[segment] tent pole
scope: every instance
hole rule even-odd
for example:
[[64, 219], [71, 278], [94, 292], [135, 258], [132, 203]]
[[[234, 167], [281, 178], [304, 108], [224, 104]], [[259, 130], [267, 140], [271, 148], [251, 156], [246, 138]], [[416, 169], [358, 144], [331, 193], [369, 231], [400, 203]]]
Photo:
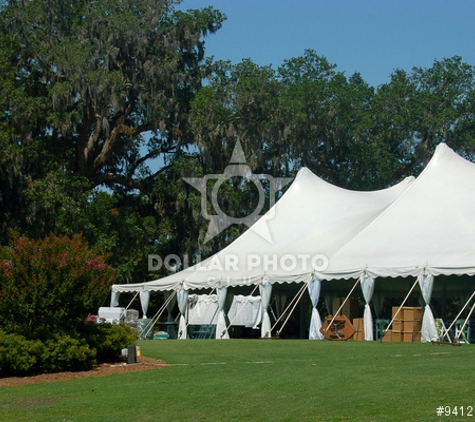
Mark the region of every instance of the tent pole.
[[[230, 328], [233, 324], [237, 317], [244, 307], [244, 301], [242, 305], [240, 308], [239, 308], [233, 319], [221, 334], [220, 337], [221, 338], [224, 336], [227, 331], [229, 331]], [[254, 288], [250, 294], [250, 296], [252, 296], [256, 290], [259, 285], [260, 284], [256, 284]], [[216, 316], [216, 313], [215, 314]], [[214, 317], [213, 318], [214, 320]]]
[[164, 303], [159, 309], [152, 319], [152, 323], [149, 326], [147, 331], [141, 335], [140, 339], [145, 339], [148, 334], [160, 317], [168, 305], [176, 294], [176, 290], [175, 289], [171, 295], [166, 299]]
[[472, 314], [475, 309], [475, 303], [474, 303], [471, 308], [458, 334], [458, 335], [455, 336], [454, 340], [457, 341], [460, 337], [460, 336], [463, 332], [464, 329]]
[[121, 314], [119, 318], [119, 320], [125, 315], [127, 310], [128, 310], [132, 303], [135, 299], [139, 293], [141, 291], [137, 291], [127, 306]]
[[[282, 319], [289, 309], [290, 308], [293, 306], [294, 302], [300, 294], [302, 289], [304, 289], [306, 285], [305, 282], [301, 288], [300, 288], [296, 294], [292, 299], [287, 306], [276, 320], [273, 326], [272, 325], [271, 331], [273, 331], [279, 321]], [[280, 331], [282, 330], [278, 330], [278, 334]]]
[[416, 280], [407, 294], [402, 303], [398, 309], [395, 314], [392, 318], [390, 322], [384, 331], [384, 334], [389, 330], [392, 325], [392, 324], [397, 317], [400, 311], [409, 297], [418, 282], [418, 278], [416, 278]]
[[446, 332], [449, 332], [450, 330], [459, 318], [466, 308], [475, 295], [475, 291], [474, 291], [461, 310], [457, 315], [453, 321], [446, 330]]
[[323, 332], [324, 336], [329, 327], [331, 327], [336, 317], [341, 311], [351, 295], [356, 287], [360, 282], [360, 281], [359, 277], [356, 282], [338, 309], [335, 313], [327, 327]]
[[[281, 332], [285, 326], [296, 307], [305, 292], [306, 288], [308, 285], [308, 283], [304, 283], [299, 293], [298, 294], [298, 299], [296, 294], [296, 299], [293, 307], [289, 313], [287, 317], [280, 328], [277, 332], [277, 337], [279, 337]], [[272, 326], [271, 331], [271, 333], [275, 326], [275, 323], [273, 328]]]

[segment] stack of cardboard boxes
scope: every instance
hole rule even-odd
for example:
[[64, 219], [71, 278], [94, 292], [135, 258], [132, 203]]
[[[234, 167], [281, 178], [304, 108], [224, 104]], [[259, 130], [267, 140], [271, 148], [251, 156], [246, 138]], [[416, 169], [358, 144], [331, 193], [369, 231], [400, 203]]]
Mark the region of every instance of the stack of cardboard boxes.
[[383, 342], [421, 342], [422, 311], [422, 307], [402, 307], [399, 311], [399, 307], [392, 307], [392, 318], [394, 318], [391, 330], [388, 330], [383, 338]]

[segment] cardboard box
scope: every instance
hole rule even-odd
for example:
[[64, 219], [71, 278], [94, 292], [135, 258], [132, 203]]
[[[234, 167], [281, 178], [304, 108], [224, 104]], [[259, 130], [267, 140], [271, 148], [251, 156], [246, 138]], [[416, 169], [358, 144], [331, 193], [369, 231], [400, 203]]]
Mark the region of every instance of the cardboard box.
[[404, 320], [417, 321], [423, 320], [422, 319], [422, 308], [420, 307], [403, 307], [404, 316], [403, 317]]
[[396, 319], [401, 320], [408, 320], [413, 321], [422, 320], [422, 308], [420, 307], [402, 307], [398, 313], [397, 312], [398, 311], [399, 307], [392, 307], [392, 318], [394, 318], [396, 314], [397, 313], [397, 315]]
[[391, 342], [392, 340], [392, 330], [389, 330], [384, 333], [383, 334], [382, 341], [385, 342]]
[[408, 332], [414, 332], [421, 331], [422, 325], [422, 321], [420, 320], [413, 321], [411, 320], [404, 320], [403, 325], [403, 329], [401, 330]]
[[363, 331], [364, 333], [364, 318], [354, 318], [352, 322], [352, 324], [356, 332]]
[[403, 332], [403, 341], [406, 342], [420, 342], [421, 340], [421, 332], [419, 331], [416, 331], [412, 332]]
[[384, 342], [401, 342], [402, 340], [402, 335], [401, 331], [389, 330], [388, 330], [384, 336], [382, 340]]
[[392, 330], [392, 341], [395, 342], [402, 342], [403, 340], [403, 338], [402, 331], [396, 330]]
[[352, 336], [351, 340], [360, 341], [364, 341], [364, 331], [356, 331], [354, 335]]
[[404, 329], [404, 325], [403, 321], [399, 319], [395, 319], [393, 322], [392, 327], [393, 330], [399, 331], [403, 331]]
[[[397, 305], [396, 307], [392, 307], [392, 317], [393, 319], [396, 315], [397, 312], [397, 317], [396, 319], [401, 320], [404, 318], [404, 313], [403, 309], [405, 308], [402, 308], [399, 310], [399, 307]], [[400, 310], [398, 313], [397, 311]]]

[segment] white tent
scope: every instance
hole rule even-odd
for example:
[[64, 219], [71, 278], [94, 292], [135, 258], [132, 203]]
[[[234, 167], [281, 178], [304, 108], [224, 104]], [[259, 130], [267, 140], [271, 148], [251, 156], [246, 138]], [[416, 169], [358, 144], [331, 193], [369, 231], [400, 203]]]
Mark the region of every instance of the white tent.
[[438, 336], [433, 316], [429, 305], [434, 282], [434, 276], [443, 275], [475, 275], [475, 165], [461, 157], [444, 144], [440, 144], [431, 160], [421, 174], [409, 188], [363, 230], [329, 258], [329, 267], [318, 275], [323, 279], [361, 278], [367, 280], [367, 285], [374, 287], [374, 280], [378, 277], [402, 277], [413, 276], [417, 277], [426, 306], [422, 326], [422, 341], [436, 340]]
[[366, 192], [351, 191], [339, 188], [324, 181], [304, 167], [299, 172], [291, 186], [274, 207], [248, 230], [228, 246], [201, 263], [169, 276], [153, 281], [136, 284], [113, 285], [112, 292], [126, 292], [146, 290], [155, 291], [174, 290], [181, 288], [189, 290], [227, 286], [253, 285], [264, 280], [271, 284], [310, 281], [313, 277], [315, 270], [326, 266], [326, 260], [368, 225], [383, 210], [399, 197], [415, 181], [411, 176], [397, 185], [385, 190]]
[[330, 257], [328, 268], [319, 276], [325, 279], [358, 278], [364, 274], [376, 277], [418, 276], [425, 273], [435, 276], [442, 274], [448, 275], [475, 274], [475, 165], [461, 157], [444, 144], [440, 144], [431, 160], [420, 175], [405, 192], [376, 218], [368, 226]]
[[177, 273], [161, 279], [145, 283], [113, 286], [113, 302], [117, 302], [116, 296], [119, 292], [142, 291], [189, 290], [208, 288], [215, 288], [222, 291], [230, 286], [259, 285], [259, 293], [262, 299], [262, 330], [263, 336], [269, 335], [271, 326], [268, 311], [272, 283], [304, 282], [309, 283], [309, 291], [314, 308], [312, 317], [311, 336], [319, 337], [318, 328], [321, 322], [316, 307], [320, 292], [320, 282], [315, 277], [315, 272], [328, 264], [328, 258], [363, 229], [384, 209], [400, 196], [413, 182], [414, 178], [408, 178], [392, 188], [371, 192], [358, 192], [341, 189], [322, 180], [304, 167], [299, 172], [292, 185], [271, 210], [242, 235], [227, 247], [201, 263]]
[[[375, 278], [383, 278], [376, 286], [383, 284], [390, 289], [405, 284], [398, 279], [388, 283], [388, 277], [417, 276], [426, 305], [423, 326], [423, 340], [432, 340], [436, 334], [429, 305], [435, 275], [475, 275], [475, 165], [459, 156], [442, 143], [424, 170], [416, 180], [409, 178], [389, 189], [373, 192], [358, 192], [345, 190], [327, 183], [304, 168], [300, 171], [292, 185], [274, 207], [252, 227], [227, 247], [202, 263], [167, 277], [146, 283], [113, 286], [113, 295], [123, 291], [143, 291], [190, 290], [206, 288], [226, 289], [231, 286], [258, 285], [262, 298], [269, 297], [272, 283], [307, 282], [312, 303], [318, 302], [321, 280], [339, 280], [337, 284], [351, 278], [360, 280], [365, 302], [365, 322], [372, 322], [369, 306], [375, 287]], [[263, 303], [263, 326], [267, 317], [268, 300]], [[263, 233], [271, 237], [272, 243], [267, 240]], [[458, 282], [450, 280], [451, 286]]]

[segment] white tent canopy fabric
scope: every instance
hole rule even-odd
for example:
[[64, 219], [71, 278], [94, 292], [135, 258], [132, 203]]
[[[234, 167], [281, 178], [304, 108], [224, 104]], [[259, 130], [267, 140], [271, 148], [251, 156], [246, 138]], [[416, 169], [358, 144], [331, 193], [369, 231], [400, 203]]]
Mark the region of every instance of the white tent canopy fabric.
[[388, 207], [358, 234], [350, 240], [336, 253], [329, 258], [329, 267], [318, 276], [324, 279], [356, 278], [366, 275], [373, 277], [395, 277], [418, 276], [425, 273], [435, 276], [442, 274], [449, 275], [475, 274], [475, 165], [461, 157], [444, 144], [440, 144], [431, 160], [416, 180]]
[[[125, 292], [145, 290], [156, 291], [176, 290], [182, 288], [189, 290], [227, 286], [259, 285], [264, 279], [271, 283], [310, 282], [314, 277], [315, 269], [324, 268], [327, 259], [361, 231], [383, 210], [399, 197], [413, 183], [414, 178], [410, 177], [390, 188], [378, 191], [368, 192], [349, 191], [329, 184], [304, 167], [299, 172], [290, 188], [270, 210], [248, 230], [228, 246], [203, 262], [167, 277], [146, 283], [118, 285], [112, 287], [112, 292]], [[269, 236], [261, 236], [265, 232]]]

